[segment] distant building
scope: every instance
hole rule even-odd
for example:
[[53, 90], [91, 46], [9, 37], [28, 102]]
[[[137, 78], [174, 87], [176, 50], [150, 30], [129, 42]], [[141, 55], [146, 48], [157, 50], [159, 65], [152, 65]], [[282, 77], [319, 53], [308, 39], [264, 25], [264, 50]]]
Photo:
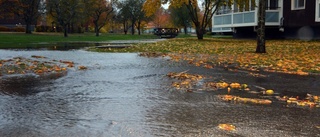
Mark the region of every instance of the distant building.
[[[312, 39], [320, 39], [320, 0], [266, 0], [266, 34], [267, 38], [289, 38]], [[212, 19], [213, 28], [212, 32], [217, 33], [232, 32], [234, 37], [243, 38], [254, 38], [256, 35], [256, 29], [258, 22], [257, 15], [258, 11], [258, 7], [257, 7], [259, 0], [250, 0], [250, 3], [240, 6], [235, 2], [231, 7], [227, 6], [222, 6], [215, 14]]]
[[12, 13], [8, 13], [10, 14], [4, 14], [4, 17], [2, 18], [0, 18], [0, 26], [2, 26], [10, 28], [19, 27], [25, 24], [23, 20], [19, 17], [16, 15]]
[[[10, 28], [21, 27], [25, 27], [25, 22], [22, 18], [18, 16], [13, 13], [9, 13], [9, 10], [4, 9], [4, 12], [6, 13], [0, 13], [4, 16], [1, 18], [0, 19], [0, 26], [2, 26]], [[46, 22], [46, 18], [45, 11], [46, 13], [45, 6], [46, 0], [40, 0], [39, 11], [40, 16], [39, 17], [37, 22], [38, 24], [36, 25], [47, 25]], [[33, 30], [36, 24], [31, 24], [32, 30]], [[9, 2], [13, 1], [15, 0], [9, 0]]]

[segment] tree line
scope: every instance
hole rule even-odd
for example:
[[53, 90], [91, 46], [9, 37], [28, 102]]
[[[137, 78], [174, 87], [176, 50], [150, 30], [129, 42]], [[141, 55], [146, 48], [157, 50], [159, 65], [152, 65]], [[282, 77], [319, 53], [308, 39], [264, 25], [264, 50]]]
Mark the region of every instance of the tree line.
[[[70, 30], [80, 26], [82, 27], [90, 25], [94, 27], [95, 36], [99, 36], [100, 31], [106, 24], [115, 23], [119, 25], [126, 35], [129, 31], [133, 35], [137, 31], [140, 35], [143, 26], [149, 22], [153, 22], [155, 27], [180, 27], [186, 24], [184, 22], [192, 22], [188, 18], [187, 12], [183, 11], [179, 12], [180, 8], [163, 9], [159, 7], [154, 15], [150, 16], [146, 16], [146, 12], [143, 10], [146, 0], [120, 0], [122, 1], [114, 0], [0, 0], [0, 18], [6, 18], [13, 15], [24, 21], [26, 33], [30, 34], [32, 33], [31, 28], [32, 25], [37, 25], [38, 22], [45, 20], [47, 24], [55, 25], [61, 27], [64, 33], [64, 36], [67, 37]], [[180, 23], [182, 19], [184, 23]]]
[[[212, 17], [219, 8], [223, 6], [229, 6], [236, 2], [239, 6], [248, 7], [250, 0], [120, 0], [42, 0], [0, 0], [0, 5], [1, 13], [12, 13], [23, 19], [26, 25], [26, 33], [31, 33], [30, 26], [36, 22], [40, 17], [51, 17], [53, 21], [57, 22], [63, 29], [65, 38], [68, 36], [68, 28], [77, 25], [84, 26], [82, 25], [92, 23], [94, 26], [94, 30], [97, 36], [99, 36], [99, 31], [106, 23], [114, 20], [118, 23], [123, 25], [123, 29], [125, 34], [127, 33], [129, 28], [131, 28], [131, 33], [135, 34], [135, 27], [140, 35], [142, 24], [154, 20], [155, 27], [160, 27], [162, 23], [156, 23], [165, 17], [164, 15], [170, 14], [170, 17], [172, 26], [182, 27], [186, 28], [192, 24], [196, 30], [197, 37], [201, 40], [206, 32], [207, 27], [212, 24]], [[265, 52], [264, 28], [265, 8], [265, 0], [259, 0], [259, 18], [257, 39], [258, 43], [256, 52]], [[170, 3], [169, 9], [166, 12], [160, 5]], [[0, 14], [0, 18], [4, 16]]]

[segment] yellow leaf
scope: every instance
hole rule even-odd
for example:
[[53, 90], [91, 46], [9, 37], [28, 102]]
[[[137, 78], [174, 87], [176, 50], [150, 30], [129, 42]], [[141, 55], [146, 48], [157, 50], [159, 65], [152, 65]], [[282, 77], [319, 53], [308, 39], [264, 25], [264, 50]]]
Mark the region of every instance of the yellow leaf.
[[229, 124], [220, 124], [218, 125], [219, 129], [222, 129], [228, 131], [233, 131], [237, 128], [233, 125]]
[[266, 89], [265, 94], [269, 95], [273, 95], [274, 93], [274, 91], [272, 90], [267, 90]]
[[238, 83], [231, 83], [230, 86], [231, 88], [240, 89], [241, 87], [242, 86]]

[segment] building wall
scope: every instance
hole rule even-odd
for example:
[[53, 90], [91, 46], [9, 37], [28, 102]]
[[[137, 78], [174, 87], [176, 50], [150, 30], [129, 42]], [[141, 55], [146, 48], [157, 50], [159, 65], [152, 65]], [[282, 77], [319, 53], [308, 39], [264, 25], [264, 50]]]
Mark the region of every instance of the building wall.
[[297, 10], [292, 10], [291, 5], [291, 0], [284, 0], [284, 7], [283, 5], [284, 13], [284, 26], [287, 27], [293, 27], [312, 26], [320, 26], [320, 24], [319, 22], [315, 22], [315, 1], [317, 0], [306, 0], [305, 7], [305, 9]]
[[297, 10], [292, 10], [291, 5], [291, 0], [285, 0], [284, 3], [284, 37], [288, 39], [300, 39], [305, 40], [320, 39], [320, 22], [316, 22], [315, 20], [316, 8], [315, 9], [316, 0], [306, 0], [305, 7], [305, 9]]
[[[284, 0], [283, 7], [284, 11], [283, 12], [284, 21], [283, 24], [284, 32], [279, 31], [279, 27], [266, 27], [266, 38], [269, 39], [279, 39], [283, 38], [290, 39], [296, 39], [307, 40], [320, 39], [320, 22], [316, 22], [315, 20], [316, 9], [315, 5], [316, 0], [306, 0], [305, 7], [305, 9], [296, 10], [292, 10], [291, 4], [292, 0]], [[235, 28], [235, 32], [233, 36], [236, 38], [256, 38], [256, 32], [254, 31], [254, 27], [237, 27], [239, 28]]]
[[[257, 33], [254, 27], [236, 27], [238, 28], [234, 28], [233, 38], [246, 39], [256, 39], [257, 35]], [[284, 35], [286, 33], [279, 31], [279, 27], [266, 27], [265, 32], [266, 39], [281, 39], [285, 38]]]

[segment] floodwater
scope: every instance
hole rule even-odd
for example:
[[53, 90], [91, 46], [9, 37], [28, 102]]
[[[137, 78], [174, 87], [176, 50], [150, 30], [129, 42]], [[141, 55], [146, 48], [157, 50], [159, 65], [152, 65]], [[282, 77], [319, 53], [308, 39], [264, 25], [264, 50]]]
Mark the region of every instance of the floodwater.
[[[179, 91], [171, 87], [171, 80], [165, 76], [170, 72], [180, 72], [188, 70], [188, 73], [200, 74], [218, 81], [246, 83], [250, 86], [259, 86], [281, 92], [283, 91], [304, 92], [320, 95], [320, 78], [316, 76], [297, 76], [268, 73], [266, 78], [259, 78], [248, 75], [244, 72], [233, 72], [218, 68], [208, 69], [194, 67], [184, 63], [177, 63], [169, 61], [165, 58], [150, 58], [140, 57], [135, 53], [98, 53], [81, 50], [68, 50], [64, 51], [50, 50], [0, 50], [0, 59], [4, 59], [19, 56], [28, 58], [32, 55], [44, 56], [50, 59], [74, 61], [78, 65], [83, 65], [89, 68], [83, 71], [71, 69], [63, 76], [44, 78], [33, 76], [14, 78], [0, 78], [0, 136], [4, 137], [63, 136], [77, 137], [88, 136], [104, 137], [115, 136], [133, 137], [166, 136], [196, 136], [247, 137], [270, 136], [275, 137], [294, 136], [301, 137], [320, 136], [320, 108], [296, 107], [288, 107], [284, 104], [276, 103], [269, 105], [257, 105], [225, 102], [218, 98], [219, 91], [205, 91], [187, 92]], [[232, 124], [236, 127], [236, 131], [227, 131], [217, 128], [222, 123]]]

